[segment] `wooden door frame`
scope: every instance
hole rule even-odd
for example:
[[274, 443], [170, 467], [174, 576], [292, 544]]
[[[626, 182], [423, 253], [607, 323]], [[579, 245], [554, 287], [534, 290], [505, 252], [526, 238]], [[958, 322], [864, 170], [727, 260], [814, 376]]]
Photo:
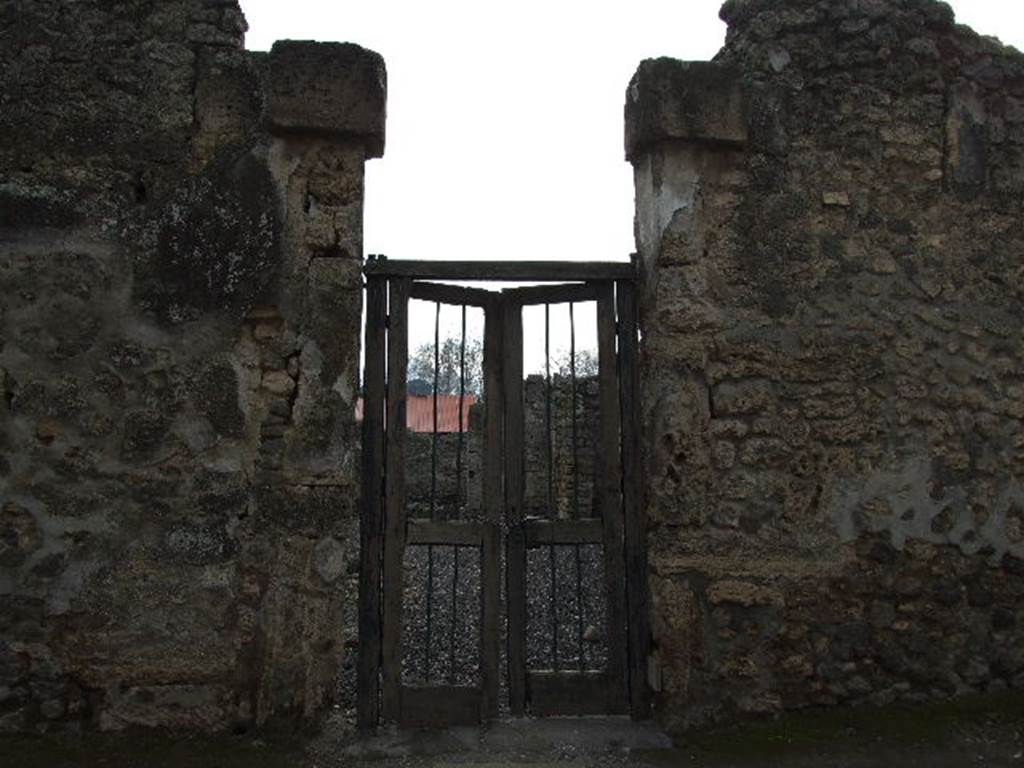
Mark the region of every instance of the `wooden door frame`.
[[[507, 356], [505, 381], [506, 417], [505, 469], [508, 536], [506, 566], [510, 708], [513, 716], [523, 716], [528, 709], [535, 715], [619, 714], [628, 710], [626, 595], [623, 522], [619, 391], [616, 346], [615, 282], [609, 280], [513, 288], [503, 291]], [[522, 315], [524, 307], [590, 301], [597, 302], [599, 431], [596, 477], [599, 481], [593, 519], [550, 521], [524, 521], [524, 386], [522, 364]], [[604, 570], [608, 656], [605, 670], [584, 673], [564, 671], [530, 672], [526, 666], [526, 550], [532, 546], [553, 546], [557, 544], [602, 544]]]
[[[383, 530], [383, 541], [370, 544], [374, 550], [383, 548], [383, 563], [376, 581], [380, 592], [380, 666], [382, 719], [411, 726], [476, 724], [497, 714], [499, 702], [500, 573], [499, 530], [502, 515], [500, 447], [501, 423], [501, 305], [498, 294], [463, 287], [417, 282], [408, 277], [396, 277], [388, 282], [387, 344], [388, 374], [385, 385], [387, 419], [383, 437], [385, 446], [384, 467], [400, 467], [399, 471], [384, 471], [383, 525], [366, 525], [373, 530]], [[405, 463], [408, 348], [408, 311], [411, 298], [459, 306], [476, 306], [485, 309], [485, 360], [486, 390], [484, 474], [484, 522], [421, 520], [406, 517]], [[411, 685], [402, 682], [404, 579], [404, 555], [408, 545], [469, 547], [479, 549], [481, 577], [480, 604], [480, 643], [481, 677], [479, 685]], [[365, 716], [367, 724], [373, 714], [371, 701]], [[379, 444], [381, 435], [375, 434], [370, 438]], [[379, 379], [373, 389], [380, 390]], [[374, 497], [374, 509], [380, 508]]]
[[[357, 668], [357, 707], [359, 728], [370, 731], [382, 720], [401, 721], [401, 663], [397, 658], [401, 634], [401, 595], [396, 606], [383, 589], [383, 578], [399, 569], [406, 541], [404, 472], [385, 472], [386, 467], [404, 466], [405, 384], [407, 361], [407, 312], [409, 298], [481, 306], [493, 321], [485, 323], [485, 388], [499, 397], [487, 397], [484, 455], [493, 457], [484, 474], [484, 500], [488, 523], [508, 520], [507, 558], [526, 554], [526, 532], [522, 522], [522, 472], [506, 464], [502, 482], [501, 446], [522, 445], [522, 401], [510, 402], [508, 387], [516, 375], [522, 388], [522, 305], [529, 303], [598, 299], [600, 387], [602, 445], [617, 444], [618, 451], [605, 451], [602, 515], [605, 543], [621, 554], [619, 575], [605, 572], [625, 585], [620, 618], [608, 617], [621, 625], [622, 650], [609, 649], [621, 662], [622, 693], [612, 692], [608, 702], [620, 701], [636, 720], [651, 716], [646, 670], [650, 641], [648, 622], [646, 523], [640, 485], [638, 330], [634, 262], [453, 262], [395, 261], [373, 256], [363, 265], [366, 282], [362, 510], [360, 520], [359, 657]], [[524, 713], [526, 697], [525, 642], [517, 649], [509, 635], [509, 697], [513, 715]], [[535, 286], [496, 293], [430, 282], [423, 280], [578, 282], [580, 286]], [[497, 647], [483, 647], [481, 661], [484, 691], [497, 691]], [[509, 626], [525, 626], [525, 601], [508, 601]], [[497, 553], [498, 538], [481, 533], [482, 560]], [[499, 708], [496, 695], [484, 693], [481, 718], [493, 717]], [[485, 622], [497, 620], [495, 601], [482, 599]], [[388, 424], [401, 424], [398, 430], [385, 429], [385, 406]], [[488, 353], [502, 365], [487, 365]], [[492, 587], [482, 582], [482, 592]]]

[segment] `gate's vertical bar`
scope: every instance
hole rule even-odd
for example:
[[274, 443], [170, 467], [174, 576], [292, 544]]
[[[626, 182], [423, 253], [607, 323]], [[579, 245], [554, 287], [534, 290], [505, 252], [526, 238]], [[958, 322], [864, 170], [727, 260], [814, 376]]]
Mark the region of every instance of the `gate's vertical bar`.
[[469, 505], [464, 503], [462, 478], [463, 474], [464, 428], [464, 406], [466, 394], [466, 305], [462, 304], [461, 309], [461, 328], [459, 360], [458, 439], [456, 457], [456, 509], [455, 514], [450, 516], [460, 519], [464, 519], [465, 507]]
[[621, 281], [617, 289], [622, 430], [623, 504], [624, 509], [627, 592], [627, 617], [629, 648], [629, 683], [631, 712], [634, 719], [650, 718], [650, 702], [647, 681], [647, 661], [649, 650], [646, 526], [646, 517], [642, 501], [639, 431], [639, 368], [636, 290], [633, 282]]
[[[580, 520], [579, 487], [579, 459], [578, 436], [577, 398], [574, 303], [569, 302], [570, 351], [570, 366], [571, 398], [570, 402], [573, 475], [573, 520]], [[574, 549], [575, 573], [576, 578], [575, 595], [577, 610], [577, 636], [578, 668], [581, 673], [586, 669], [585, 637], [585, 609], [583, 600], [581, 544], [575, 544]]]
[[[552, 419], [552, 391], [550, 341], [550, 304], [546, 303], [544, 316], [545, 328], [545, 417], [547, 468], [547, 514], [550, 520], [558, 519], [558, 515], [554, 501], [554, 449]], [[550, 599], [552, 641], [552, 668], [556, 673], [559, 669], [558, 636], [559, 631], [557, 596], [557, 562], [555, 546], [551, 544], [548, 548]]]
[[394, 278], [390, 282], [388, 350], [386, 453], [385, 523], [384, 556], [383, 646], [383, 711], [385, 719], [392, 721], [399, 720], [401, 706], [400, 698], [401, 676], [403, 561], [405, 542], [405, 487], [406, 389], [408, 354], [408, 306], [411, 280], [404, 278]]
[[620, 434], [620, 409], [617, 370], [614, 282], [606, 281], [600, 284], [597, 306], [599, 373], [599, 401], [600, 443], [598, 448], [596, 481], [604, 534], [604, 552], [607, 596], [608, 680], [609, 712], [622, 711], [626, 702], [626, 650], [625, 579], [621, 493]]
[[495, 299], [485, 309], [484, 346], [484, 396], [485, 416], [483, 493], [484, 497], [484, 513], [487, 524], [481, 555], [482, 616], [481, 629], [481, 667], [483, 694], [483, 713], [486, 718], [497, 717], [499, 708], [500, 631], [500, 526], [503, 512], [502, 495], [502, 427], [503, 407], [502, 366], [503, 305]]
[[574, 302], [568, 303], [569, 315], [570, 341], [570, 382], [571, 386], [570, 395], [573, 480], [573, 519], [580, 519], [579, 474], [578, 429], [577, 402], [577, 382], [576, 359]]
[[[438, 434], [438, 408], [440, 356], [439, 347], [440, 343], [439, 330], [441, 303], [437, 301], [435, 309], [434, 348], [434, 366], [432, 408], [431, 473], [429, 515], [431, 521], [436, 520], [437, 460]], [[424, 684], [431, 683], [431, 649], [434, 563], [434, 545], [427, 546], [428, 560], [427, 571], [425, 619], [425, 637], [423, 645], [424, 661]]]
[[510, 709], [514, 717], [525, 714], [526, 690], [526, 552], [523, 523], [524, 511], [524, 463], [523, 348], [522, 305], [509, 301], [505, 308], [504, 335], [505, 437], [506, 515], [508, 530], [506, 549], [506, 572], [508, 643], [508, 666]]
[[[466, 305], [461, 305], [461, 331], [459, 356], [458, 429], [458, 438], [456, 454], [456, 474], [455, 513], [449, 512], [448, 517], [454, 519], [463, 519], [462, 490], [462, 459], [464, 440], [463, 420], [464, 416], [465, 384], [466, 318]], [[456, 678], [456, 634], [458, 607], [459, 547], [454, 547], [453, 558], [449, 635], [449, 683], [454, 685]]]
[[362, 428], [362, 508], [360, 522], [359, 622], [359, 652], [357, 676], [357, 706], [359, 728], [366, 730], [376, 727], [379, 717], [379, 678], [381, 654], [381, 543], [383, 507], [385, 349], [386, 297], [386, 279], [377, 277], [368, 277], [366, 291], [366, 310], [363, 423]]

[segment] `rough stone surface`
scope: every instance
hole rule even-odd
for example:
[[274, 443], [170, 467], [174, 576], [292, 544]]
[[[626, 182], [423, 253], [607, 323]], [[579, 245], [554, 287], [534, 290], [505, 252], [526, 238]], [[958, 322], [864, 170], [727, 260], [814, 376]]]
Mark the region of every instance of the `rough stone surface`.
[[[316, 715], [331, 701], [344, 658], [339, 627], [353, 597], [338, 568], [352, 550], [358, 480], [352, 396], [357, 387], [363, 166], [368, 149], [360, 135], [325, 137], [316, 123], [280, 136], [269, 132], [265, 103], [275, 61], [242, 50], [245, 21], [233, 0], [137, 0], [122, 3], [0, 3], [0, 335], [0, 731], [151, 726], [214, 730]], [[303, 51], [337, 74], [349, 59], [344, 51], [305, 44]], [[348, 104], [383, 135], [383, 83], [371, 103]], [[346, 107], [329, 100], [360, 93], [313, 93], [332, 114]]]
[[300, 41], [283, 41], [275, 43], [270, 53], [270, 84], [268, 94], [268, 106], [271, 129], [282, 132], [295, 131], [358, 138], [366, 143], [369, 157], [378, 157], [383, 154], [385, 130], [386, 73], [383, 59], [380, 55], [350, 43], [316, 43]]
[[[721, 11], [729, 26], [726, 46], [713, 63], [698, 66], [660, 61], [643, 64], [627, 95], [627, 134], [636, 180], [638, 246], [643, 268], [643, 404], [654, 639], [651, 673], [660, 719], [673, 728], [813, 706], [912, 702], [1024, 684], [1022, 525], [1024, 462], [1024, 284], [1021, 203], [1024, 179], [1024, 56], [955, 24], [947, 5], [926, 0], [730, 0]], [[717, 141], [711, 121], [688, 123], [699, 108], [694, 98], [727, 80], [740, 94], [717, 98], [733, 140]]]
[[701, 142], [741, 144], [747, 142], [749, 131], [746, 110], [746, 95], [740, 86], [738, 69], [709, 62], [685, 62], [667, 58], [642, 61], [627, 91], [626, 106], [626, 157], [632, 159], [650, 142], [673, 139]]

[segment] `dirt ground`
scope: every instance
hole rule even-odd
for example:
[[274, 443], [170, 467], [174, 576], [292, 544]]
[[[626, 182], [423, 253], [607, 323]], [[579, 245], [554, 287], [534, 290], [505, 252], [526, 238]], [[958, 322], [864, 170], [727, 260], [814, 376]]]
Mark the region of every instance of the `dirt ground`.
[[652, 741], [650, 726], [637, 737], [630, 736], [629, 725], [598, 722], [579, 729], [572, 721], [500, 724], [485, 732], [437, 733], [393, 732], [370, 742], [353, 742], [344, 726], [328, 724], [320, 734], [311, 737], [187, 736], [148, 732], [0, 738], [0, 765], [4, 768], [309, 768], [459, 768], [507, 766], [665, 768], [669, 766], [723, 768], [886, 768], [893, 766], [952, 768], [975, 766], [1024, 767], [1024, 694], [1016, 693], [910, 708], [899, 707], [804, 713], [736, 728], [687, 734], [671, 747], [663, 735]]

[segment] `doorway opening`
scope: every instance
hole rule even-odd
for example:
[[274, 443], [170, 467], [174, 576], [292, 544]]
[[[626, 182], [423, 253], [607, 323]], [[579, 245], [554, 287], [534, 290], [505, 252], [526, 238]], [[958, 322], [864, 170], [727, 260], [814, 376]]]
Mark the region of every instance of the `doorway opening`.
[[[383, 721], [414, 727], [477, 724], [500, 716], [624, 714], [646, 719], [649, 708], [645, 679], [648, 641], [644, 524], [639, 496], [637, 314], [634, 264], [605, 262], [427, 262], [387, 260], [378, 256], [365, 263], [366, 302], [359, 628], [358, 707], [360, 725], [368, 729]], [[410, 317], [415, 325], [432, 322], [433, 343], [410, 351]], [[533, 282], [530, 286], [485, 289], [452, 283]], [[589, 321], [595, 349], [576, 347]], [[568, 331], [568, 349], [553, 347], [552, 338]], [[454, 332], [442, 338], [442, 318]]]

